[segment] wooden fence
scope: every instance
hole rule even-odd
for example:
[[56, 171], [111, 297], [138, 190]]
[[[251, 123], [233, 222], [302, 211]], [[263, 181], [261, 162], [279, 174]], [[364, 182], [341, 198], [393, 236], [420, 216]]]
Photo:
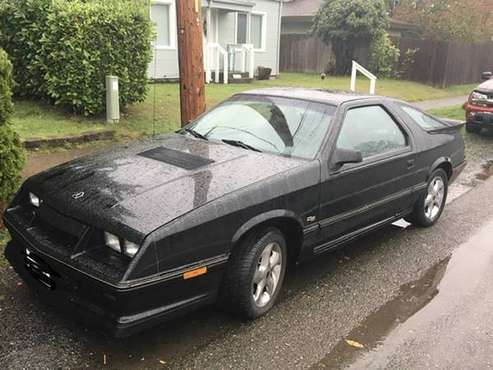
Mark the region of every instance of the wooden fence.
[[405, 77], [411, 80], [442, 87], [459, 84], [474, 83], [480, 81], [482, 72], [492, 70], [493, 68], [493, 43], [484, 43], [480, 44], [409, 39], [401, 39], [399, 45], [401, 52], [401, 57], [397, 70], [402, 69], [406, 51], [410, 49], [417, 49], [414, 59], [414, 63], [409, 69]]
[[[458, 84], [475, 83], [480, 81], [482, 71], [493, 70], [493, 43], [474, 44], [470, 43], [448, 42], [402, 38], [396, 42], [401, 50], [401, 57], [395, 68], [404, 78], [436, 86], [443, 87]], [[334, 57], [331, 48], [316, 37], [308, 35], [289, 34], [281, 36], [280, 63], [280, 70], [290, 72], [320, 73], [325, 71], [329, 63]], [[356, 52], [355, 59], [365, 67], [368, 63], [368, 45], [359, 45]], [[407, 50], [417, 50], [411, 63], [406, 62], [406, 54]]]
[[[296, 34], [281, 35], [280, 52], [280, 70], [288, 72], [320, 73], [325, 72], [331, 60], [334, 60], [334, 55], [330, 46], [321, 41], [318, 37], [308, 35]], [[363, 45], [356, 48], [356, 58], [362, 65], [367, 65], [368, 59], [368, 48]]]

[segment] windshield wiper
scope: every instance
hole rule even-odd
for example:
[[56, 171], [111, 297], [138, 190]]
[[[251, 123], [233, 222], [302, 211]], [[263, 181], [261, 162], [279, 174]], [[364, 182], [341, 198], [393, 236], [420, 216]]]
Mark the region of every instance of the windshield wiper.
[[226, 143], [226, 144], [239, 147], [250, 150], [258, 152], [262, 152], [262, 151], [241, 141], [237, 140], [232, 140], [222, 139], [222, 142]]
[[184, 128], [183, 131], [188, 133], [197, 138], [208, 141], [208, 138], [200, 133], [190, 128]]

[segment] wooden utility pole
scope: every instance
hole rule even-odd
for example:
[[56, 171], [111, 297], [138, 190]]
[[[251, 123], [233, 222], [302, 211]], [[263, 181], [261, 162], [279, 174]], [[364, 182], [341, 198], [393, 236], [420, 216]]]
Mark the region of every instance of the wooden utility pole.
[[181, 123], [182, 127], [205, 111], [205, 80], [203, 54], [203, 43], [201, 15], [201, 0], [178, 0], [176, 3], [177, 25], [178, 31], [178, 54], [179, 60], [180, 84]]

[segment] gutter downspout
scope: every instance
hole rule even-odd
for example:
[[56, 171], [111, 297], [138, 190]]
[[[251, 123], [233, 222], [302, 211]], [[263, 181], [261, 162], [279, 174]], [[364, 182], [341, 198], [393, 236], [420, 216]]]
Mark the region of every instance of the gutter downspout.
[[280, 72], [280, 46], [281, 32], [282, 12], [283, 0], [277, 0], [279, 1], [279, 5], [278, 24], [278, 34], [277, 47], [276, 60], [277, 68], [277, 72], [276, 76], [279, 76]]

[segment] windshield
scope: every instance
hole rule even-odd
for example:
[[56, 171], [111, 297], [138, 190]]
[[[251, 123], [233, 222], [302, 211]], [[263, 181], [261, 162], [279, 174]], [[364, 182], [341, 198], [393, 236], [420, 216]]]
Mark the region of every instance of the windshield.
[[317, 153], [334, 115], [336, 107], [324, 104], [299, 100], [266, 96], [254, 96], [240, 95], [232, 98], [201, 117], [188, 128], [193, 130], [197, 134], [208, 139], [222, 141], [249, 149], [308, 159], [313, 159]]

